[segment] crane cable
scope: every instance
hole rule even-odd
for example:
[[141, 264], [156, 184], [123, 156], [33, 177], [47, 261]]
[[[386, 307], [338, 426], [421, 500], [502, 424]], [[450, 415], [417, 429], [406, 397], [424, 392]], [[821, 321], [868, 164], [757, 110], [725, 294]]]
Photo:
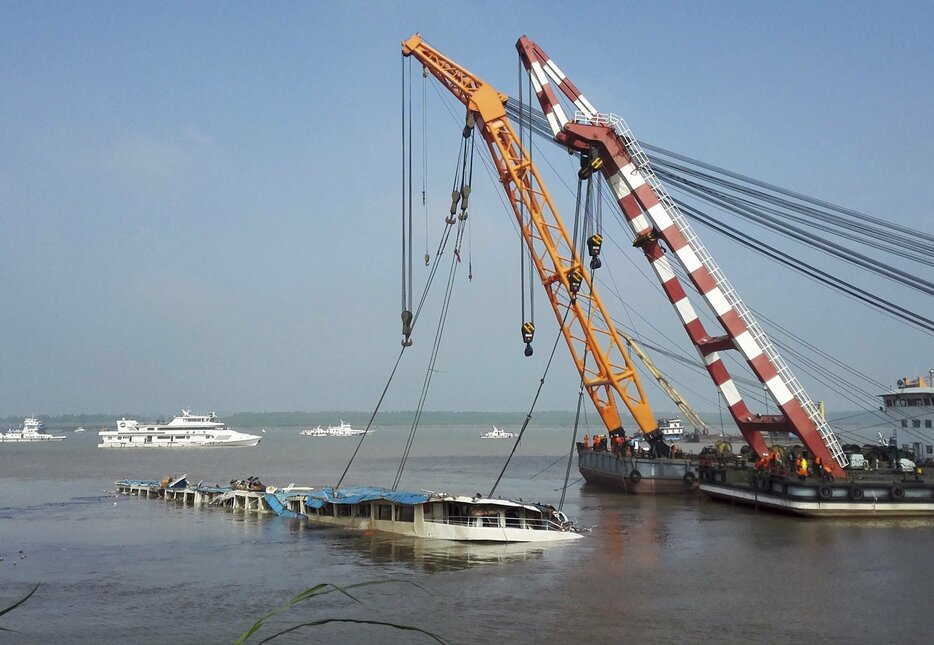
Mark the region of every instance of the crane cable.
[[530, 421], [540, 395], [563, 333], [562, 331], [566, 323], [571, 307], [569, 306], [566, 310], [563, 318], [551, 352], [530, 407], [510, 453], [505, 462], [489, 493], [488, 497], [493, 497], [498, 486], [513, 456], [514, 455]]
[[[458, 161], [455, 171], [455, 177], [449, 217], [445, 219], [448, 235], [454, 224], [458, 224], [454, 248], [441, 310], [425, 376], [416, 410], [400, 463], [392, 487], [393, 491], [397, 489], [403, 475], [425, 405], [433, 376], [450, 304], [457, 267], [461, 262], [460, 251], [468, 219], [468, 211], [471, 186], [475, 145], [474, 116], [468, 110], [462, 135], [462, 144], [459, 148]], [[458, 204], [460, 208], [460, 214], [455, 218]], [[458, 189], [458, 178], [461, 184]]]
[[[573, 459], [573, 453], [576, 446], [585, 385], [586, 364], [589, 353], [589, 347], [585, 344], [581, 365], [581, 377], [578, 394], [578, 399], [572, 436], [571, 449], [568, 456], [564, 484], [561, 490], [561, 495], [558, 507], [559, 512], [563, 510]], [[583, 216], [582, 229], [586, 228], [591, 212], [591, 204], [593, 196], [593, 173], [586, 175], [587, 186]], [[580, 205], [581, 185], [584, 179], [579, 177], [577, 194], [578, 200], [575, 211], [574, 235], [577, 236], [577, 228]], [[594, 274], [601, 264], [595, 256], [591, 263], [591, 286], [595, 279]], [[588, 237], [587, 232], [582, 230], [578, 259], [583, 257], [584, 240]], [[587, 320], [591, 319], [593, 311], [593, 297], [588, 299]], [[582, 156], [581, 166], [590, 161]], [[576, 299], [572, 297], [571, 305]]]
[[[455, 255], [451, 261], [446, 288], [433, 344], [431, 350], [429, 362], [423, 382], [419, 400], [400, 463], [391, 490], [396, 490], [401, 480], [414, 440], [424, 408], [432, 378], [434, 374], [441, 341], [450, 305], [456, 271], [460, 262]], [[457, 243], [461, 243], [464, 227], [463, 219], [458, 226]]]

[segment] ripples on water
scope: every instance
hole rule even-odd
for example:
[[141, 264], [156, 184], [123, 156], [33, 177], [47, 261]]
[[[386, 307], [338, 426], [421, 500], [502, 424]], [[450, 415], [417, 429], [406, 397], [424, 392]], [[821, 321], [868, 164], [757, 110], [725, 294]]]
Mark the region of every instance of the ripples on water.
[[[221, 483], [255, 474], [268, 484], [320, 485], [336, 482], [355, 443], [346, 440], [299, 438], [296, 430], [269, 430], [258, 448], [142, 451], [98, 450], [93, 432], [54, 444], [0, 446], [0, 608], [25, 595], [39, 581], [40, 589], [25, 605], [0, 618], [0, 625], [21, 634], [0, 633], [2, 642], [139, 643], [230, 643], [258, 617], [300, 591], [323, 581], [341, 584], [388, 579], [412, 582], [360, 588], [360, 605], [334, 593], [293, 608], [274, 623], [278, 627], [329, 616], [415, 624], [454, 642], [574, 643], [579, 642], [780, 642], [805, 639], [870, 643], [901, 638], [924, 643], [930, 635], [929, 603], [934, 565], [929, 555], [934, 525], [931, 520], [817, 521], [770, 515], [701, 499], [628, 497], [575, 484], [569, 491], [565, 510], [583, 527], [594, 527], [584, 540], [546, 546], [457, 544], [309, 526], [296, 521], [112, 495], [115, 478], [153, 478], [186, 472], [195, 480]], [[480, 440], [476, 430], [422, 429], [401, 486], [461, 493], [488, 492], [512, 443]], [[530, 479], [568, 449], [565, 432], [548, 428], [525, 440], [497, 493], [556, 504], [563, 481], [564, 462]], [[345, 483], [390, 485], [406, 428], [379, 429], [365, 444]], [[279, 642], [432, 642], [410, 632], [347, 624], [315, 628]]]

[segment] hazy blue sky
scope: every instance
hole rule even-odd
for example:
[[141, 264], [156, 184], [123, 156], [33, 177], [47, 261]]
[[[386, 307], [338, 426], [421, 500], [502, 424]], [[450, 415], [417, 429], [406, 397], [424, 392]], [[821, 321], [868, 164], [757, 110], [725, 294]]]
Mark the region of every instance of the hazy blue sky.
[[[399, 349], [399, 42], [418, 30], [437, 47], [506, 93], [516, 92], [515, 40], [525, 33], [543, 46], [600, 110], [624, 115], [638, 138], [812, 195], [931, 232], [934, 171], [930, 149], [934, 140], [934, 2], [796, 2], [780, 2], [242, 3], [0, 2], [0, 415], [130, 411], [164, 413], [183, 406], [224, 411], [372, 409]], [[471, 236], [474, 281], [459, 280], [428, 409], [524, 410], [529, 404], [557, 327], [538, 293], [536, 356], [524, 360], [519, 335], [518, 241], [495, 184], [478, 168]], [[813, 286], [698, 229], [748, 304], [885, 384], [934, 367], [931, 339]], [[658, 326], [682, 350], [691, 351], [668, 303], [643, 275], [645, 259], [623, 244], [607, 250], [613, 278], [629, 305], [606, 299], [619, 318], [663, 342], [638, 316]], [[432, 246], [445, 211], [460, 128], [429, 89]], [[437, 311], [434, 298], [386, 408], [414, 408]], [[573, 409], [577, 378], [562, 347], [540, 408]], [[717, 409], [712, 386], [706, 379], [665, 364], [702, 410]], [[801, 377], [813, 397], [852, 410], [805, 375]], [[898, 301], [931, 316], [933, 303], [907, 294]], [[556, 177], [552, 189], [569, 215], [570, 198]], [[672, 408], [649, 388], [658, 409]]]

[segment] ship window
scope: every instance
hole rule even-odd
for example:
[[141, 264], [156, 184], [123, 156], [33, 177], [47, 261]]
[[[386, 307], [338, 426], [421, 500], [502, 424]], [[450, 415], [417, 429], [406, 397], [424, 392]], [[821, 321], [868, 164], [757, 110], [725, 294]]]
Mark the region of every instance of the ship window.
[[908, 424], [907, 419], [902, 419], [901, 422], [901, 427], [906, 428], [908, 427]]
[[925, 428], [932, 428], [932, 420], [930, 419], [926, 419], [925, 422]]
[[396, 520], [406, 522], [414, 522], [414, 507], [410, 505], [396, 505], [395, 509], [396, 511]]
[[336, 505], [338, 517], [350, 517], [353, 509], [352, 505], [344, 504]]
[[927, 454], [931, 454], [934, 453], [934, 446], [930, 445], [927, 445], [926, 448], [926, 452]]
[[377, 504], [377, 508], [376, 519], [383, 520], [392, 520], [392, 504]]
[[915, 428], [920, 428], [921, 426], [921, 420], [919, 419], [914, 419], [912, 422], [912, 427]]
[[361, 503], [356, 506], [355, 513], [357, 517], [370, 518], [370, 503]]

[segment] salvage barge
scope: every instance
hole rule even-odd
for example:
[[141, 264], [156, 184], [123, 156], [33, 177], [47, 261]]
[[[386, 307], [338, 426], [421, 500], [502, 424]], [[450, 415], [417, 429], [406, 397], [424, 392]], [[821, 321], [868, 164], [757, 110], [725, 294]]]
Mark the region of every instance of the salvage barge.
[[802, 480], [747, 468], [738, 468], [726, 465], [702, 463], [699, 468], [701, 492], [717, 500], [803, 516], [822, 517], [868, 516], [881, 517], [934, 515], [934, 482], [927, 481], [918, 473], [891, 474], [877, 473], [850, 475], [843, 479], [823, 479], [810, 478]]
[[587, 483], [605, 488], [631, 493], [652, 494], [685, 493], [695, 489], [698, 478], [698, 461], [685, 458], [673, 458], [651, 457], [603, 449], [595, 449], [578, 442], [578, 468]]
[[320, 489], [288, 487], [280, 490], [273, 486], [265, 487], [257, 483], [245, 489], [232, 487], [189, 485], [186, 477], [166, 478], [161, 481], [125, 480], [116, 482], [117, 493], [177, 501], [187, 506], [211, 505], [249, 512], [269, 513], [319, 524], [362, 530], [374, 530], [416, 537], [460, 541], [511, 542], [552, 542], [583, 537], [565, 515], [550, 505], [528, 503], [518, 500], [451, 495], [426, 491], [398, 491], [374, 487], [346, 487], [338, 489], [327, 487]]

